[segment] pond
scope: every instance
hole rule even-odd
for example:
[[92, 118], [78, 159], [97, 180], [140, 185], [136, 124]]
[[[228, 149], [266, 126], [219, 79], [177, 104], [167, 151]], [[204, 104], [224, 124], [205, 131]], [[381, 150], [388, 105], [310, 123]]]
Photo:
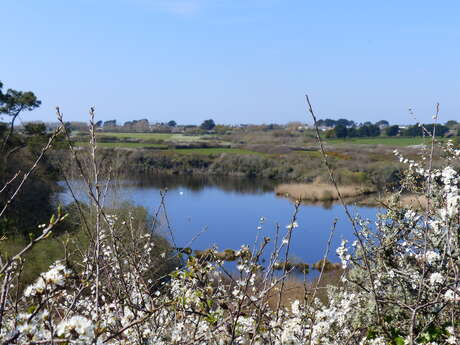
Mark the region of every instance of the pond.
[[[153, 215], [161, 203], [160, 189], [168, 188], [165, 199], [167, 215], [172, 231], [173, 239], [167, 227], [163, 227], [162, 233], [179, 247], [188, 247], [201, 250], [216, 246], [217, 250], [239, 249], [243, 243], [252, 247], [256, 238], [270, 237], [272, 246], [278, 232], [280, 240], [287, 232], [287, 225], [291, 223], [295, 208], [294, 204], [289, 200], [275, 195], [273, 182], [260, 180], [179, 177], [175, 176], [155, 176], [149, 177], [136, 177], [129, 180], [119, 181], [110, 189], [106, 203], [128, 201], [138, 206], [143, 206]], [[323, 258], [329, 235], [335, 218], [337, 222], [328, 259], [333, 262], [338, 261], [335, 249], [339, 246], [342, 239], [354, 240], [352, 226], [346, 217], [342, 206], [338, 204], [320, 205], [300, 205], [297, 216], [298, 227], [294, 229], [289, 257], [295, 260], [308, 263], [314, 263]], [[353, 215], [359, 214], [363, 218], [374, 219], [378, 209], [371, 207], [358, 207], [350, 205], [350, 210]], [[69, 191], [64, 189], [57, 197], [64, 204], [74, 201]], [[73, 190], [84, 190], [82, 182], [72, 181]], [[83, 200], [89, 200], [79, 191], [77, 198]], [[270, 252], [274, 247], [268, 247]]]

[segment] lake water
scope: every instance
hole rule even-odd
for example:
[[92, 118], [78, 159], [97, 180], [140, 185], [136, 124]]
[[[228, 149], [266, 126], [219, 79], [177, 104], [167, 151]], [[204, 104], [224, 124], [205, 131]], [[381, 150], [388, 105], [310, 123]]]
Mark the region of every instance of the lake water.
[[[114, 192], [110, 193], [106, 200], [127, 201], [146, 208], [152, 215], [161, 203], [160, 189], [167, 187], [166, 205], [167, 213], [173, 232], [174, 240], [179, 247], [189, 246], [194, 249], [206, 249], [214, 246], [221, 250], [229, 248], [238, 249], [242, 244], [253, 245], [258, 231], [260, 239], [266, 236], [275, 238], [278, 225], [280, 238], [287, 233], [286, 225], [290, 224], [295, 207], [293, 203], [287, 199], [276, 196], [273, 190], [274, 185], [268, 181], [237, 179], [212, 179], [204, 178], [164, 177], [158, 176], [147, 178], [135, 178], [131, 180], [118, 182]], [[298, 228], [294, 228], [290, 256], [306, 263], [315, 263], [323, 257], [327, 242], [334, 219], [338, 219], [329, 258], [333, 263], [338, 261], [335, 251], [342, 239], [354, 240], [353, 231], [350, 223], [347, 219], [341, 206], [337, 204], [331, 205], [301, 205], [297, 217]], [[353, 214], [358, 214], [362, 217], [374, 219], [377, 208], [349, 206]], [[65, 190], [57, 196], [65, 204], [73, 201], [69, 192]], [[74, 190], [82, 190], [81, 182], [73, 181]], [[169, 232], [163, 227], [164, 236], [170, 237]], [[76, 198], [87, 200], [80, 192]], [[260, 225], [261, 216], [266, 220]]]

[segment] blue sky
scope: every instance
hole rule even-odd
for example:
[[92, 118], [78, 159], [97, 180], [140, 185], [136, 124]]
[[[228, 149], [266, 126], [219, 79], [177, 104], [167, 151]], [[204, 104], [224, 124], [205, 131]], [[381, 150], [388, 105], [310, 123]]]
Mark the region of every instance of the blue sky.
[[413, 107], [419, 121], [430, 121], [436, 101], [441, 103], [441, 121], [460, 118], [460, 4], [456, 1], [410, 1], [209, 0], [76, 0], [72, 1], [42, 0], [1, 1], [0, 79], [7, 87], [34, 91], [44, 103], [40, 109], [22, 116], [23, 120], [54, 120], [54, 106], [59, 105], [68, 120], [87, 120], [87, 109], [94, 104], [99, 119], [106, 120], [115, 118], [121, 121], [144, 118], [154, 121], [167, 121], [173, 119], [180, 123], [198, 123], [210, 117], [221, 124], [307, 121], [304, 94], [308, 92], [320, 117], [345, 117], [358, 121], [387, 119], [394, 123], [415, 122], [406, 109]]

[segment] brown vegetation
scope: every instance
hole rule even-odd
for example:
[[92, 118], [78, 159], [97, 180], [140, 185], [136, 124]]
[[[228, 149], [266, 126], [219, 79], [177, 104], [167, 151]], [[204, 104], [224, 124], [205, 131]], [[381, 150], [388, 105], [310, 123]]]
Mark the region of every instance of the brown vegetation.
[[[289, 308], [295, 300], [304, 301], [306, 297], [310, 296], [317, 285], [317, 291], [316, 296], [324, 303], [328, 301], [327, 290], [328, 286], [341, 286], [341, 281], [340, 279], [344, 272], [341, 268], [333, 271], [323, 273], [321, 280], [318, 285], [318, 278], [316, 278], [311, 281], [305, 281], [301, 279], [301, 276], [297, 275], [298, 276], [291, 275], [286, 279], [285, 284], [281, 298], [281, 305]], [[269, 306], [275, 311], [280, 297], [278, 287], [271, 291], [268, 297]]]
[[[338, 194], [333, 185], [322, 183], [310, 183], [306, 184], [283, 184], [279, 185], [274, 189], [277, 196], [285, 196], [295, 200], [316, 201], [324, 201], [337, 200], [339, 199]], [[369, 194], [375, 192], [375, 189], [367, 186], [359, 185], [349, 185], [345, 186], [339, 186], [340, 194], [345, 198], [353, 198]]]
[[[421, 210], [426, 209], [428, 203], [428, 199], [424, 196], [420, 196], [413, 194], [403, 194], [398, 196], [397, 204], [403, 207], [416, 209]], [[395, 195], [386, 194], [382, 195], [369, 196], [364, 198], [359, 199], [358, 204], [362, 206], [380, 206], [389, 207], [392, 197], [393, 199]]]
[[408, 194], [406, 195], [402, 195], [400, 198], [400, 203], [406, 207], [408, 207], [416, 209], [426, 209], [428, 204], [428, 199], [424, 196], [420, 196], [412, 194]]

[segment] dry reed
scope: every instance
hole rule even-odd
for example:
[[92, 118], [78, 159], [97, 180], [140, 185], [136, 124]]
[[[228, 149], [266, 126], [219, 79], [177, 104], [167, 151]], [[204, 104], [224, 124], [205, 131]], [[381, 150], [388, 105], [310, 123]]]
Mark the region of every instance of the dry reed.
[[[338, 200], [339, 198], [337, 191], [333, 185], [322, 183], [309, 183], [307, 184], [281, 184], [276, 187], [275, 190], [276, 195], [281, 196], [286, 196], [296, 200], [319, 201], [323, 201]], [[367, 186], [355, 185], [349, 185], [345, 186], [339, 186], [340, 192], [344, 198], [352, 198], [361, 196], [375, 192], [375, 190]]]

